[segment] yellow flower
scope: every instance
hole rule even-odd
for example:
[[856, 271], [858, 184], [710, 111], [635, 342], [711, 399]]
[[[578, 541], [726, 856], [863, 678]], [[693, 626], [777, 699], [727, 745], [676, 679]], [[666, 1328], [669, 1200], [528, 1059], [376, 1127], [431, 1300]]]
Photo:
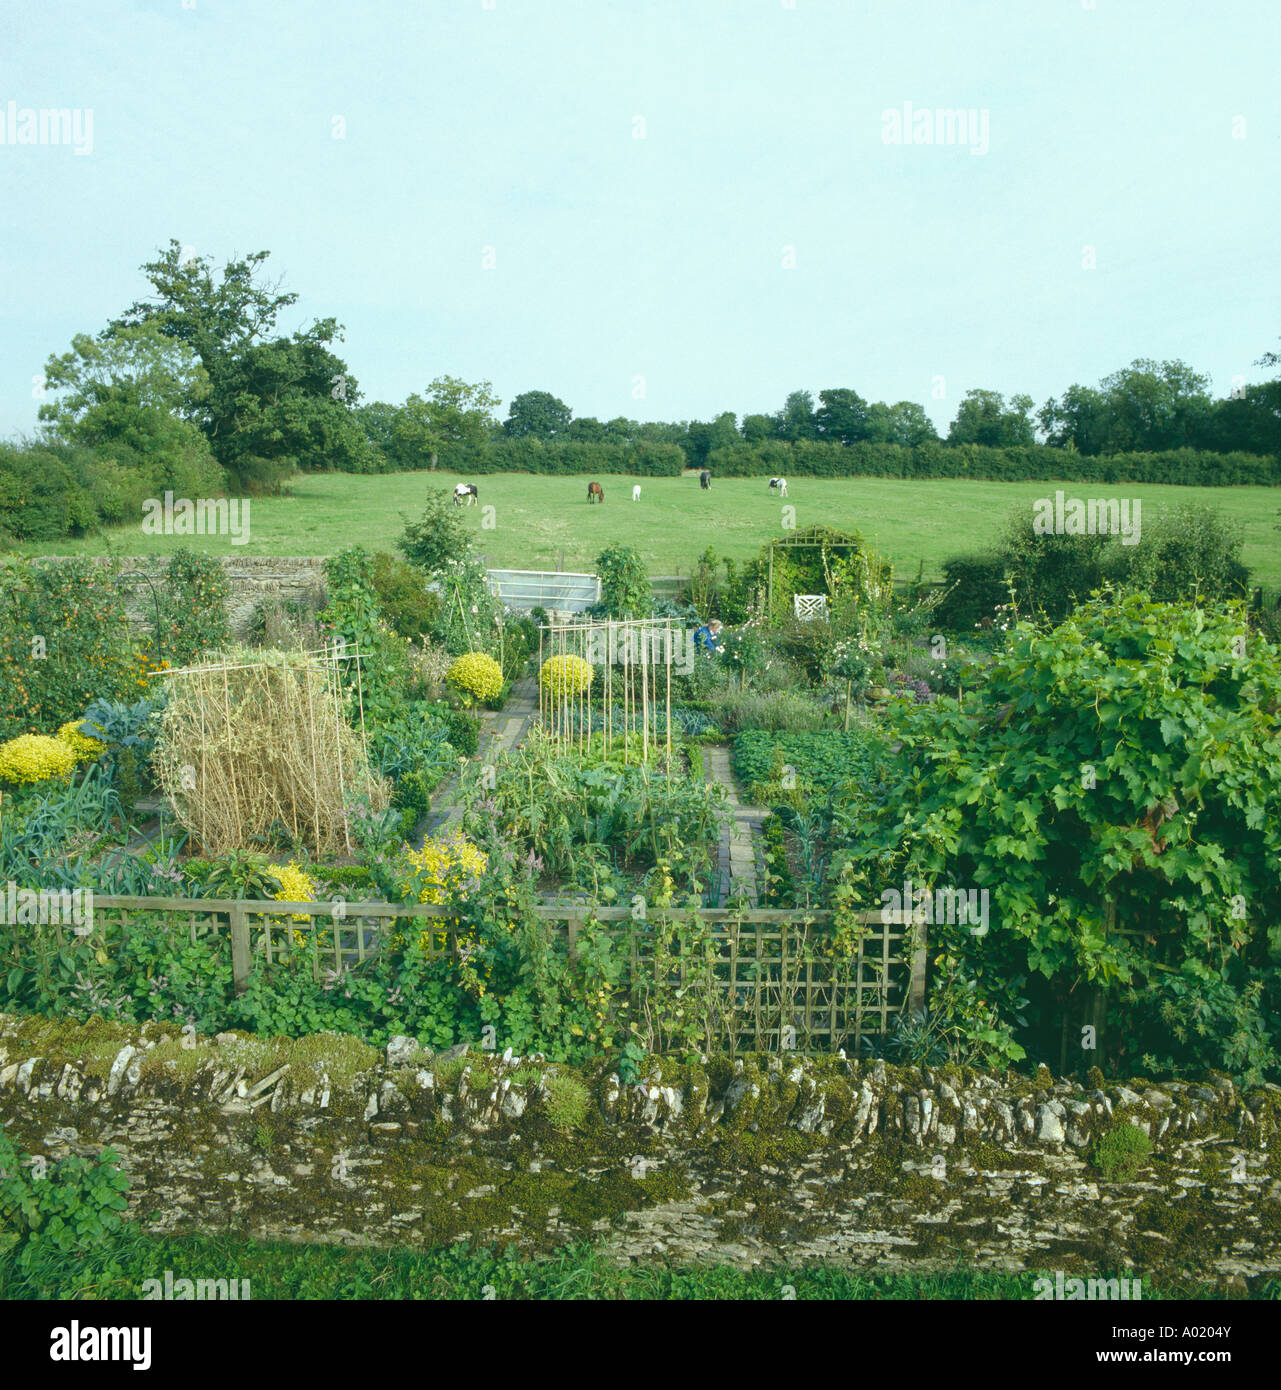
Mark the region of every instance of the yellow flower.
[[[270, 871], [281, 883], [280, 891], [272, 895], [275, 901], [309, 902], [315, 900], [316, 890], [313, 881], [297, 863], [291, 860], [288, 865], [271, 865]], [[295, 945], [304, 946], [309, 942], [307, 933], [295, 930], [292, 934]], [[306, 922], [312, 920], [305, 913], [294, 913], [291, 919], [296, 922]], [[284, 919], [272, 917], [272, 922], [279, 923]]]
[[[427, 839], [419, 850], [406, 850], [403, 860], [408, 872], [397, 886], [402, 899], [432, 904], [444, 903], [448, 893], [460, 887], [465, 880], [483, 874], [488, 867], [487, 855], [456, 831], [448, 840]], [[444, 946], [447, 933], [442, 928], [421, 932], [420, 944], [428, 950], [434, 937], [439, 948]]]

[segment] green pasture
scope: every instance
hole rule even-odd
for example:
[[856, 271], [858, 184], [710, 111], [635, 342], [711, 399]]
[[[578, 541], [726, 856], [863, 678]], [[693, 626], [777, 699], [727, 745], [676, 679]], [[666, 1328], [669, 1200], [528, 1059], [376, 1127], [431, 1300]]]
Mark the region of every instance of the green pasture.
[[[863, 478], [791, 478], [785, 501], [770, 493], [766, 478], [714, 479], [711, 489], [702, 492], [696, 476], [646, 479], [603, 474], [604, 505], [586, 503], [588, 477], [515, 474], [469, 475], [415, 472], [388, 475], [308, 474], [296, 476], [286, 497], [253, 499], [249, 542], [234, 548], [228, 536], [185, 537], [145, 535], [140, 522], [89, 537], [20, 547], [24, 553], [150, 555], [184, 546], [216, 553], [252, 555], [327, 555], [356, 542], [372, 549], [391, 549], [406, 516], [416, 516], [429, 487], [450, 489], [460, 480], [478, 484], [480, 504], [463, 510], [489, 565], [509, 568], [589, 570], [601, 548], [619, 543], [636, 546], [655, 575], [688, 574], [697, 556], [710, 545], [720, 555], [742, 560], [755, 555], [768, 538], [817, 523], [861, 531], [906, 575], [923, 562], [926, 578], [938, 578], [945, 557], [982, 548], [1013, 507], [1026, 507], [1061, 488], [1068, 497], [1113, 496], [1141, 499], [1144, 521], [1159, 509], [1190, 501], [1210, 505], [1245, 525], [1244, 559], [1257, 581], [1275, 588], [1281, 581], [1281, 490], [1258, 487], [1202, 488], [1158, 485]], [[642, 500], [631, 502], [632, 484], [641, 482]]]

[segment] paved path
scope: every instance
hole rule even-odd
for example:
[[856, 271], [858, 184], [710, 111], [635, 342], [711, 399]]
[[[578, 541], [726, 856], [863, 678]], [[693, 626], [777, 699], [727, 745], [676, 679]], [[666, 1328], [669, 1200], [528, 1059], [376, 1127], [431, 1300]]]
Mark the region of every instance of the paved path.
[[740, 798], [740, 787], [732, 772], [729, 749], [722, 746], [708, 746], [703, 749], [705, 769], [713, 779], [725, 787], [732, 820], [722, 832], [718, 853], [719, 904], [723, 906], [730, 897], [745, 897], [753, 908], [758, 905], [758, 848], [760, 844], [760, 823], [768, 813], [765, 809], [745, 804]]
[[[476, 760], [482, 762], [492, 761], [522, 741], [538, 711], [538, 688], [535, 676], [526, 676], [515, 682], [502, 711], [482, 711], [480, 717], [481, 726]], [[457, 798], [459, 777], [455, 775], [439, 786], [432, 795], [432, 806], [430, 812], [417, 828], [417, 842], [420, 847], [425, 837], [447, 835], [462, 814], [462, 804]]]

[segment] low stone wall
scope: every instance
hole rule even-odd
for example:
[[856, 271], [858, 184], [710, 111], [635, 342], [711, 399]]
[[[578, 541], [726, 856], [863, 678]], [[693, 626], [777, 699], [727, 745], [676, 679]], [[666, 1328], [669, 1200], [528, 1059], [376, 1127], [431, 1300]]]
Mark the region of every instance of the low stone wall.
[[[230, 586], [227, 608], [229, 625], [233, 636], [243, 639], [259, 603], [267, 599], [297, 602], [308, 601], [318, 589], [324, 588], [324, 557], [272, 556], [243, 556], [233, 555], [219, 557]], [[130, 615], [139, 626], [151, 630], [154, 626], [155, 605], [152, 585], [160, 586], [168, 560], [168, 556], [124, 558], [120, 563], [126, 573], [140, 571], [152, 581], [135, 576], [123, 581], [129, 600], [127, 605]], [[112, 560], [92, 556], [97, 563], [110, 564]]]
[[[1238, 1282], [1281, 1271], [1281, 1170], [1277, 1152], [1279, 1087], [1240, 1093], [1229, 1080], [1089, 1085], [948, 1068], [932, 1071], [826, 1057], [653, 1062], [644, 1084], [625, 1085], [607, 1069], [591, 1074], [531, 1059], [456, 1049], [436, 1056], [401, 1038], [381, 1053], [349, 1037], [262, 1040], [235, 1034], [187, 1040], [152, 1024], [137, 1031], [96, 1020], [84, 1025], [0, 1015], [0, 1115], [19, 1146], [52, 1159], [116, 1148], [131, 1179], [131, 1209], [149, 1228], [163, 1232], [236, 1230], [264, 1239], [421, 1246], [461, 1240], [512, 1242], [530, 1253], [605, 1235], [616, 1258], [718, 1259], [738, 1265], [819, 1260], [883, 1271], [972, 1267], [1174, 1275]], [[1101, 1135], [1127, 1122], [1151, 1135], [1154, 1150], [1136, 1177], [1110, 1182], [1090, 1161]]]

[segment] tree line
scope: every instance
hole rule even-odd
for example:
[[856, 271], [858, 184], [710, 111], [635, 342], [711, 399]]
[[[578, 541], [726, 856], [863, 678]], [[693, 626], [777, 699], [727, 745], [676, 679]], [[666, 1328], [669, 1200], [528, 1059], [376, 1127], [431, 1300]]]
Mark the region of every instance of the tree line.
[[[1182, 460], [1163, 481], [1281, 481], [1281, 376], [1214, 398], [1207, 378], [1180, 361], [1137, 360], [1092, 386], [1074, 384], [1036, 411], [1031, 396], [975, 388], [965, 394], [943, 439], [919, 403], [868, 401], [852, 387], [792, 391], [774, 413], [722, 413], [707, 421], [645, 422], [580, 416], [548, 390], [526, 390], [511, 400], [504, 419], [491, 384], [441, 375], [399, 404], [366, 400], [339, 349], [343, 328], [330, 317], [288, 334], [278, 324], [299, 297], [268, 276], [266, 250], [229, 260], [221, 266], [172, 242], [142, 267], [150, 291], [95, 335], [83, 334], [46, 362], [38, 438], [0, 446], [0, 530], [25, 539], [19, 513], [35, 499], [45, 533], [73, 534], [134, 505], [137, 490], [207, 483], [218, 475], [242, 493], [273, 492], [293, 471], [328, 470], [370, 473], [411, 470], [676, 473], [711, 466], [726, 474], [770, 471], [925, 476], [1103, 476], [1116, 470], [1095, 461], [1124, 459], [1131, 478], [1139, 455], [1153, 455], [1143, 477], [1162, 459]], [[1259, 365], [1278, 366], [1277, 353], [1264, 353]], [[1206, 454], [1233, 456], [1230, 464], [1204, 460]]]

